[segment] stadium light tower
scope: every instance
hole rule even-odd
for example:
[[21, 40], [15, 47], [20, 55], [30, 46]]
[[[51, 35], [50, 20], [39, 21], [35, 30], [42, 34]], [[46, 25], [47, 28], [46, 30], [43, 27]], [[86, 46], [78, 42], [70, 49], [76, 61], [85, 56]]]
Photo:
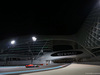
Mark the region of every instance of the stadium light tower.
[[[31, 59], [31, 65], [33, 62], [34, 58], [33, 57], [33, 53], [30, 47], [30, 43], [29, 46], [29, 52], [32, 54]], [[34, 35], [32, 38], [33, 42], [37, 41], [37, 39]]]

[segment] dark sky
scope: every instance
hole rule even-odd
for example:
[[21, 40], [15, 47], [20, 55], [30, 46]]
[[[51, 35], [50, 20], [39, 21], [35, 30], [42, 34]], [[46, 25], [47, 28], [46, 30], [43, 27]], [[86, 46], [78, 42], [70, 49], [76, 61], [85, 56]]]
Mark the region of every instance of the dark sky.
[[16, 2], [12, 4], [7, 4], [1, 5], [0, 10], [0, 16], [1, 20], [0, 25], [0, 39], [4, 39], [4, 38], [17, 36], [24, 35], [32, 34], [39, 35], [68, 35], [75, 34], [79, 29], [87, 16], [97, 1], [98, 0], [66, 0], [65, 2], [63, 1], [51, 2], [30, 2], [29, 4], [27, 3], [16, 3]]

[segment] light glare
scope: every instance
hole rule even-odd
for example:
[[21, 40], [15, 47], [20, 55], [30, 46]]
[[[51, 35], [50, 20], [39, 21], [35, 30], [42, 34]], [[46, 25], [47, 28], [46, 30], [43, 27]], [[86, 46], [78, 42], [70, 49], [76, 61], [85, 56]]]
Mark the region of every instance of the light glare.
[[12, 39], [11, 44], [15, 44], [15, 40], [13, 40]]
[[35, 41], [38, 39], [36, 37], [32, 37], [32, 40]]

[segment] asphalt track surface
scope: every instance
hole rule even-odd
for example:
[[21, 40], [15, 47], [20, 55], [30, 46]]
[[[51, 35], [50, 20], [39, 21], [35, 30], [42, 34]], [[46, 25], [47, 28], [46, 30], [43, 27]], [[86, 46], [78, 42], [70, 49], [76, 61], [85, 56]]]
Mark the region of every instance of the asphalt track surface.
[[71, 64], [68, 66], [61, 68], [47, 71], [37, 72], [33, 73], [19, 74], [20, 75], [100, 75], [100, 66], [96, 65], [84, 64], [78, 64], [75, 63]]
[[62, 65], [53, 65], [43, 66], [31, 68], [27, 68], [24, 66], [14, 66], [12, 67], [13, 66], [4, 67], [0, 67], [0, 75], [17, 75], [31, 72], [37, 72], [51, 70], [61, 68], [65, 66], [66, 66], [70, 65], [68, 64], [64, 65], [60, 66]]
[[[36, 69], [34, 70], [45, 69], [42, 71], [43, 70], [36, 72], [31, 72], [22, 73], [18, 73], [14, 74], [16, 73], [12, 74], [8, 74], [11, 75], [100, 75], [100, 66], [99, 65], [95, 65], [83, 64], [71, 63], [73, 64], [68, 65], [64, 66], [66, 65], [58, 66], [60, 65], [56, 66], [52, 66], [50, 67], [50, 66], [42, 68], [44, 67], [42, 67], [38, 69]], [[47, 68], [52, 68], [50, 70], [46, 71], [45, 71]], [[7, 74], [3, 74], [1, 73], [0, 75], [5, 75]], [[7, 73], [5, 72], [4, 72], [2, 73]], [[28, 70], [30, 71], [30, 69]], [[55, 67], [57, 68], [54, 68]]]

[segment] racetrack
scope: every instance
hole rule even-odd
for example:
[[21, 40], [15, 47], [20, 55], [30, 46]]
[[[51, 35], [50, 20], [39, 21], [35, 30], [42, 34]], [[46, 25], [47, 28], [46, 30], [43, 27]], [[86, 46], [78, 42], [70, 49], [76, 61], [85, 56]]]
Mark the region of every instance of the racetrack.
[[[22, 73], [18, 73], [14, 74], [16, 73], [12, 74], [8, 74], [11, 75], [99, 75], [100, 73], [100, 66], [96, 65], [92, 65], [80, 64], [76, 64], [74, 63], [70, 65], [62, 68], [56, 69], [58, 68], [52, 69], [54, 70], [42, 71], [42, 70], [37, 72], [33, 72], [29, 73], [30, 72]], [[22, 68], [22, 70], [27, 71], [27, 70], [30, 71], [28, 70], [33, 70], [33, 68], [26, 68], [24, 69], [23, 67], [19, 67], [20, 71]], [[38, 68], [39, 69], [43, 69], [47, 67], [42, 68], [44, 67]], [[7, 72], [4, 72], [0, 73], [0, 75], [1, 75], [3, 74], [2, 73], [6, 73]], [[52, 68], [50, 67], [48, 65], [48, 69], [49, 68]], [[10, 70], [11, 70], [10, 73], [12, 71], [12, 67]], [[36, 69], [34, 67], [35, 71]], [[52, 67], [54, 67], [53, 65]], [[1, 72], [1, 68], [0, 70]], [[2, 75], [6, 75], [4, 74]], [[18, 68], [17, 67], [17, 69], [18, 69]], [[25, 69], [26, 69], [26, 70], [25, 70]]]
[[79, 64], [72, 64], [68, 66], [60, 69], [50, 70], [51, 71], [38, 72], [34, 73], [20, 74], [21, 75], [100, 75], [100, 66], [95, 65], [91, 65]]
[[24, 66], [10, 66], [0, 67], [0, 75], [3, 74], [1, 75], [5, 75], [10, 74], [8, 75], [15, 74], [13, 75], [17, 74], [18, 75], [19, 74], [33, 72], [37, 72], [51, 70], [60, 68], [64, 66], [68, 66], [70, 64], [67, 64], [60, 66], [62, 64], [58, 65], [50, 65], [37, 67], [31, 68], [27, 68]]

